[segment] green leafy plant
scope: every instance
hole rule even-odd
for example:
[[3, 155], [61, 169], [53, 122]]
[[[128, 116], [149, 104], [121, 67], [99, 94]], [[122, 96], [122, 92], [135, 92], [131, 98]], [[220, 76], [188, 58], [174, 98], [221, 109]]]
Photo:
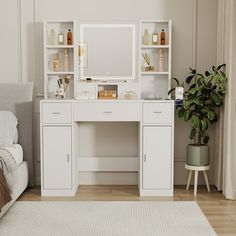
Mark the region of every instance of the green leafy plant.
[[[183, 86], [184, 88], [184, 93], [183, 106], [177, 107], [178, 111], [178, 116], [184, 119], [185, 122], [191, 121], [191, 126], [190, 139], [194, 140], [194, 144], [199, 145], [203, 145], [208, 143], [209, 139], [209, 135], [207, 132], [209, 124], [217, 123], [218, 119], [218, 112], [219, 108], [223, 106], [224, 102], [224, 98], [226, 91], [226, 84], [227, 80], [226, 76], [224, 72], [225, 64], [222, 64], [217, 67], [213, 66], [211, 70], [207, 71], [203, 74], [197, 72], [196, 69], [190, 69], [190, 75], [185, 79], [185, 83], [181, 85], [180, 84], [178, 79], [174, 78], [172, 79], [176, 82], [176, 87]], [[169, 94], [173, 92], [176, 88], [172, 88], [169, 92]]]

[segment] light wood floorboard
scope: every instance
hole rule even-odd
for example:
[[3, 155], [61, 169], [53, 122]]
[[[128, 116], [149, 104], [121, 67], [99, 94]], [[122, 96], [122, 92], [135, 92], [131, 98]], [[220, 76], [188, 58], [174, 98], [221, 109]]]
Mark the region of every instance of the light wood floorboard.
[[216, 232], [220, 236], [236, 236], [236, 201], [225, 200], [224, 196], [219, 192], [218, 192], [211, 186], [211, 193], [208, 193], [205, 186], [198, 186], [198, 193], [196, 197], [193, 196], [193, 190], [192, 185], [189, 191], [185, 191], [185, 186], [175, 186], [174, 197], [139, 197], [138, 190], [137, 186], [92, 186], [80, 186], [75, 196], [73, 197], [40, 197], [40, 188], [38, 187], [30, 188], [25, 191], [19, 199], [19, 201], [157, 201], [196, 201], [200, 207], [210, 223]]

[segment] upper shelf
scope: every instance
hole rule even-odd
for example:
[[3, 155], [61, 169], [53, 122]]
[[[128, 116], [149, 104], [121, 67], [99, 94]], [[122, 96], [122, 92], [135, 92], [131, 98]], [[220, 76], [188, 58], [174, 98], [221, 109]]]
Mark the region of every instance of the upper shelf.
[[167, 45], [141, 45], [141, 48], [144, 49], [167, 49], [171, 46]]
[[74, 45], [46, 45], [46, 48], [51, 49], [64, 48], [62, 49], [67, 48], [74, 48]]
[[66, 72], [62, 71], [57, 72], [51, 71], [53, 72], [49, 71], [51, 72], [46, 72], [47, 75], [68, 75], [66, 74], [71, 75], [75, 74], [73, 73], [75, 72], [68, 71], [64, 71]]
[[152, 71], [151, 71], [143, 71], [142, 70], [141, 75], [167, 75], [170, 73], [165, 71], [164, 72]]

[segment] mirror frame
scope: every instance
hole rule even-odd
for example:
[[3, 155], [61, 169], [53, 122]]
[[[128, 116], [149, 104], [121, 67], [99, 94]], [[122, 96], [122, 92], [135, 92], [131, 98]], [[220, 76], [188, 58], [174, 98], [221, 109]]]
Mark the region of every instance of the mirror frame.
[[[92, 80], [108, 80], [106, 79], [113, 80], [135, 80], [136, 78], [136, 72], [135, 67], [136, 63], [135, 58], [135, 41], [136, 43], [135, 34], [135, 24], [81, 24], [80, 27], [80, 43], [85, 43], [84, 38], [84, 30], [87, 28], [130, 28], [132, 33], [132, 75], [130, 76], [114, 76], [110, 75], [98, 76], [91, 76]], [[84, 67], [80, 67], [79, 70], [80, 70], [79, 74], [80, 76], [80, 80], [84, 81], [85, 79], [89, 77], [89, 75], [87, 76], [84, 75]]]

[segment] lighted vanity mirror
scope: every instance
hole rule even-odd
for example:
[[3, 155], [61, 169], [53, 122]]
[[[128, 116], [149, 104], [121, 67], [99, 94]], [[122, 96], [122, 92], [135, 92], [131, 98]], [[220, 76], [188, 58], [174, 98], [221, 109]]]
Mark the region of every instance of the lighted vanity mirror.
[[80, 41], [82, 45], [86, 46], [86, 49], [82, 51], [85, 55], [81, 54], [81, 56], [84, 60], [80, 67], [80, 79], [84, 80], [87, 78], [91, 78], [94, 80], [124, 80], [135, 79], [135, 25], [131, 24], [81, 24], [80, 27]]

